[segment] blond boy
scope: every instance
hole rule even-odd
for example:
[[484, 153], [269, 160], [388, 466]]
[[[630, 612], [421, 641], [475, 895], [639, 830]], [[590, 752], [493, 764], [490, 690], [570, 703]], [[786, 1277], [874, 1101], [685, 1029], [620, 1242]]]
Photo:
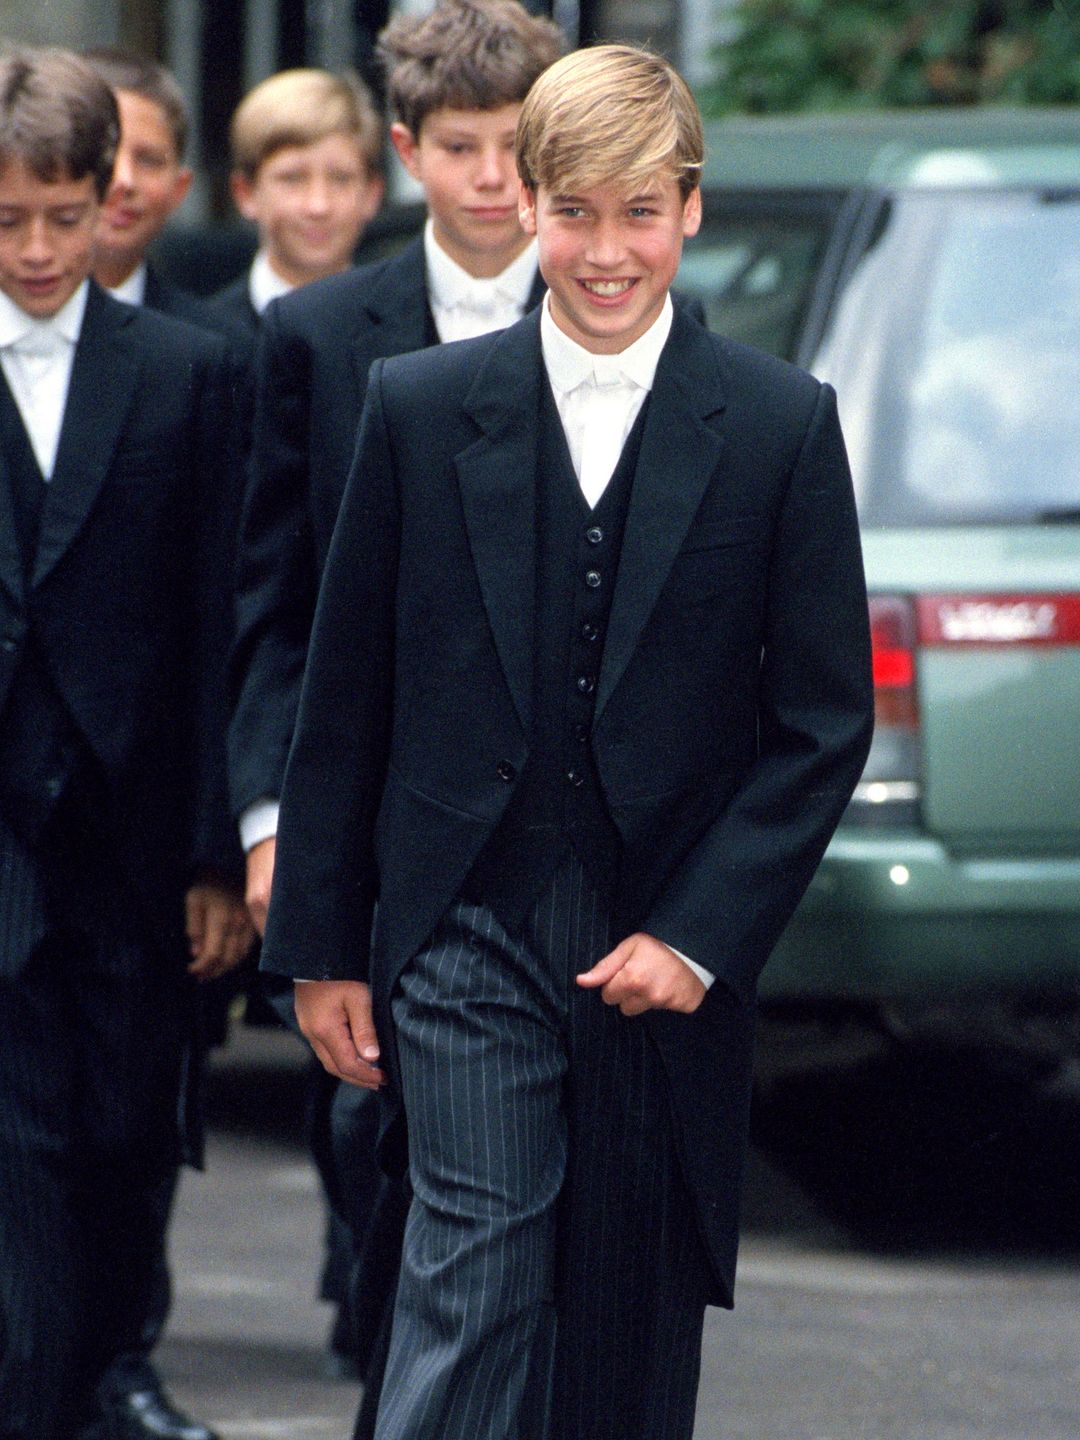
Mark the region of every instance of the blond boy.
[[662, 59], [613, 45], [577, 53], [551, 66], [529, 93], [516, 130], [522, 226], [536, 237], [550, 301], [501, 335], [374, 364], [358, 448], [328, 562], [286, 782], [264, 965], [295, 978], [299, 1021], [331, 1073], [382, 1095], [390, 1142], [405, 1121], [412, 1198], [377, 1440], [691, 1439], [705, 1304], [732, 1304], [739, 1177], [745, 1151], [756, 977], [808, 880], [861, 770], [871, 722], [866, 606], [850, 482], [831, 391], [796, 369], [710, 335], [667, 297], [683, 243], [700, 221], [701, 122], [687, 87]]
[[360, 237], [381, 203], [384, 187], [380, 169], [381, 126], [370, 97], [360, 78], [314, 69], [295, 69], [276, 74], [255, 87], [239, 105], [231, 124], [232, 192], [238, 211], [258, 229], [258, 250], [248, 273], [220, 294], [215, 303], [252, 331], [269, 301], [311, 281], [341, 272], [350, 265]]

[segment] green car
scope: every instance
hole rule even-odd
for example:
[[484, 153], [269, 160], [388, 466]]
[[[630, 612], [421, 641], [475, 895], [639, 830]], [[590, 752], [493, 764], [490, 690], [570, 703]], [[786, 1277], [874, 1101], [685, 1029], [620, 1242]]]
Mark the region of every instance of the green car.
[[836, 386], [855, 479], [871, 607], [877, 705], [876, 739], [861, 784], [809, 891], [763, 976], [762, 999], [774, 1013], [853, 1015], [898, 1038], [977, 1047], [1050, 1065], [1080, 1057], [1080, 111], [982, 110], [725, 122], [710, 130], [704, 183], [706, 223], [687, 251], [677, 285], [703, 299], [713, 329], [793, 358]]

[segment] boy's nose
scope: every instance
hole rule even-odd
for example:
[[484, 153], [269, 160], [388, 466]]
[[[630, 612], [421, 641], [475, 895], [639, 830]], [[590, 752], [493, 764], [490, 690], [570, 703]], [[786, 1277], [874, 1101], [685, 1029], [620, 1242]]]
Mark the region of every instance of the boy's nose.
[[588, 262], [601, 269], [610, 269], [623, 259], [624, 251], [621, 233], [617, 225], [605, 223], [601, 221], [590, 232], [586, 255]]
[[325, 214], [330, 206], [330, 190], [325, 180], [315, 177], [306, 188], [306, 205], [309, 213]]
[[134, 170], [129, 157], [125, 153], [121, 147], [116, 154], [109, 190], [129, 190], [133, 187], [134, 179]]
[[24, 262], [39, 265], [48, 263], [52, 257], [52, 248], [45, 218], [40, 216], [32, 219], [27, 229], [21, 255]]
[[476, 181], [477, 187], [492, 190], [505, 188], [515, 171], [513, 157], [498, 149], [481, 152]]

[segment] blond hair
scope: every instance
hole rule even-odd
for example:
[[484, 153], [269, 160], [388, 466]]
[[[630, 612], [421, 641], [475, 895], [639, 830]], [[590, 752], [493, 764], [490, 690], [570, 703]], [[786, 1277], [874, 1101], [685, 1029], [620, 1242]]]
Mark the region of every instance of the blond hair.
[[285, 147], [310, 145], [339, 132], [355, 137], [368, 172], [380, 169], [381, 126], [370, 93], [360, 78], [352, 73], [337, 75], [321, 69], [303, 68], [279, 72], [254, 87], [236, 108], [229, 132], [234, 167], [252, 180], [268, 157]]
[[623, 45], [602, 45], [570, 53], [548, 69], [536, 82], [525, 101], [517, 126], [516, 155], [520, 177], [528, 188], [575, 192], [615, 181], [633, 191], [660, 173], [669, 175], [678, 182], [684, 201], [699, 184], [704, 154], [704, 139], [700, 112], [687, 84], [666, 60], [640, 48]]
[[523, 101], [536, 78], [564, 52], [563, 34], [551, 20], [528, 13], [517, 0], [440, 0], [426, 16], [400, 15], [379, 35], [378, 54], [386, 72], [390, 105], [396, 117], [417, 139], [424, 120], [438, 109], [488, 111]]

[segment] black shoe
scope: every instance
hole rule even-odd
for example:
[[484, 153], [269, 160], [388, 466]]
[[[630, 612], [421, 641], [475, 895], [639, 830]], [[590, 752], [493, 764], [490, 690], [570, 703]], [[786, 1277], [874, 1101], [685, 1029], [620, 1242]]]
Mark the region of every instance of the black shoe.
[[110, 1401], [106, 1409], [109, 1440], [220, 1440], [219, 1436], [207, 1426], [192, 1419], [174, 1406], [161, 1389], [148, 1389], [134, 1391]]

